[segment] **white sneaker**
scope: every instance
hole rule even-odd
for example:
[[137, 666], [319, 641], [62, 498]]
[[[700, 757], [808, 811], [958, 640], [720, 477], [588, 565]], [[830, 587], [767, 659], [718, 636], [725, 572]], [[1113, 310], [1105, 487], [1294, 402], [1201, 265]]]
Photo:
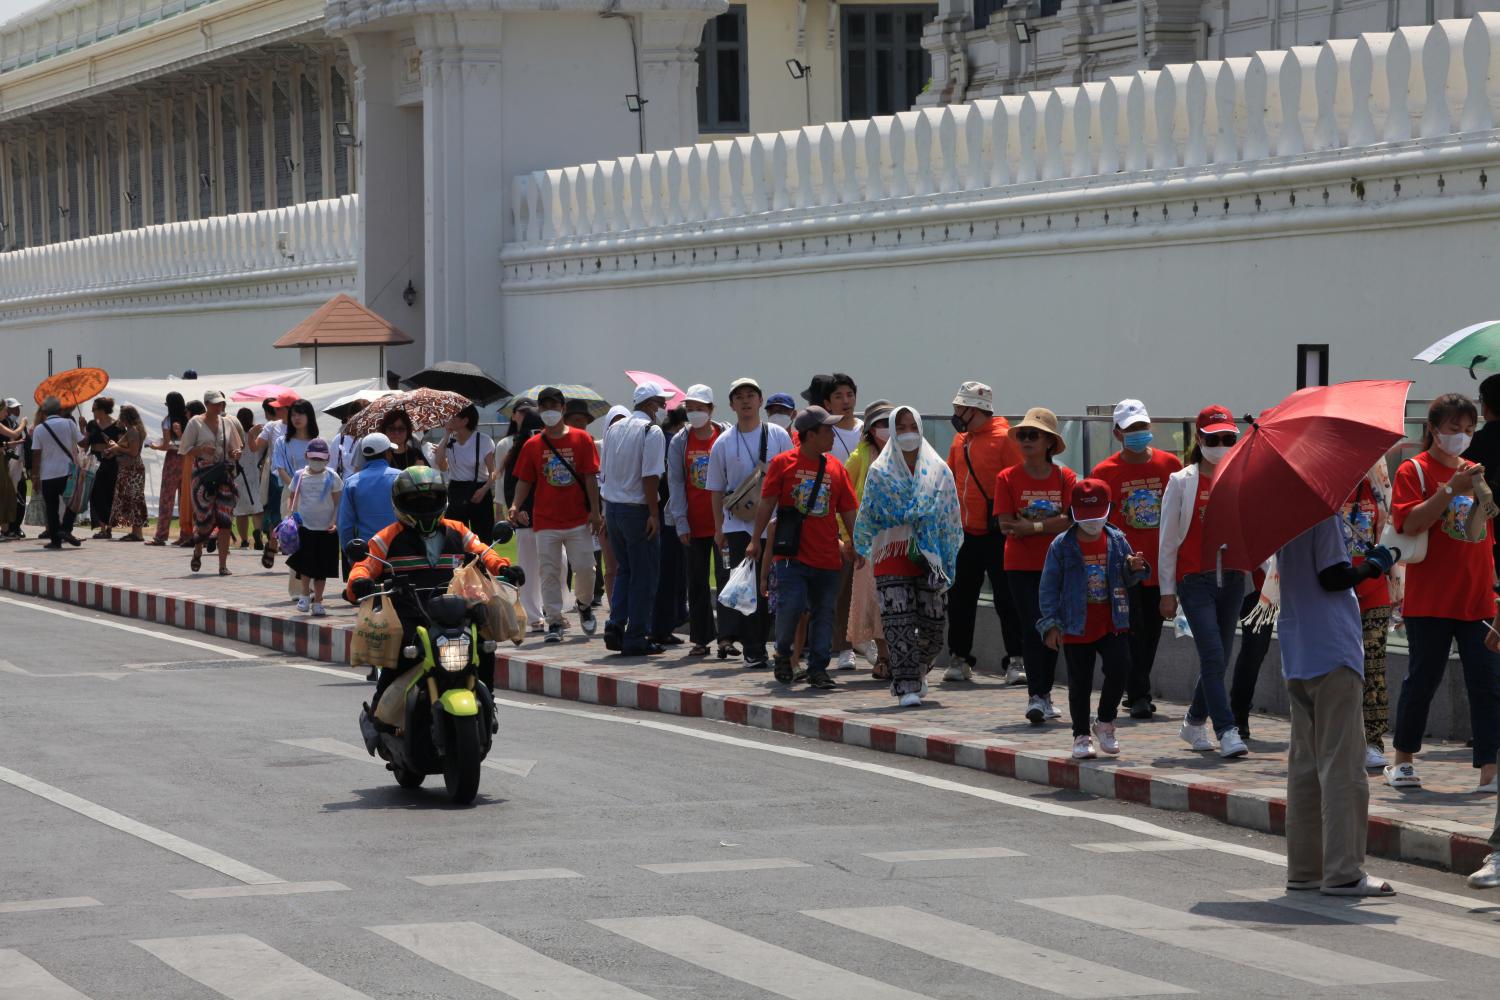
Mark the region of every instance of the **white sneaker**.
[[1241, 738], [1237, 727], [1230, 727], [1220, 738], [1219, 754], [1221, 758], [1234, 758], [1245, 756], [1250, 750]]
[[1390, 787], [1399, 789], [1410, 788], [1421, 788], [1421, 781], [1412, 763], [1404, 763], [1384, 767], [1384, 773], [1386, 780]]
[[1382, 751], [1373, 746], [1367, 746], [1365, 756], [1365, 768], [1371, 770], [1382, 770], [1388, 763], [1387, 759]]
[[1091, 737], [1087, 734], [1075, 737], [1072, 753], [1074, 759], [1084, 760], [1097, 758]]
[[1116, 734], [1116, 728], [1114, 723], [1108, 723], [1096, 720], [1092, 727], [1092, 733], [1099, 750], [1106, 755], [1115, 756], [1119, 754], [1120, 749]]
[[1206, 726], [1190, 724], [1185, 717], [1178, 734], [1180, 738], [1196, 751], [1210, 751], [1216, 749], [1216, 745], [1208, 735]]
[[1500, 887], [1500, 851], [1488, 855], [1481, 867], [1474, 872], [1468, 877], [1467, 884], [1472, 888], [1480, 889]]
[[908, 693], [901, 696], [899, 700], [899, 706], [904, 708], [919, 707], [922, 703], [920, 694], [915, 693]]
[[1035, 726], [1043, 725], [1046, 715], [1046, 700], [1040, 696], [1034, 695], [1028, 699], [1028, 707], [1025, 714], [1028, 721]]
[[1005, 684], [1011, 686], [1024, 684], [1028, 681], [1023, 662], [1016, 658], [1008, 657], [1006, 663]]
[[1045, 710], [1045, 717], [1049, 720], [1056, 720], [1061, 718], [1061, 712], [1054, 705], [1050, 698], [1044, 698]]
[[966, 658], [950, 657], [951, 661], [944, 675], [944, 681], [972, 681], [973, 669]]
[[1493, 779], [1490, 782], [1478, 785], [1474, 791], [1477, 793], [1496, 793], [1499, 786], [1497, 786], [1497, 780]]
[[322, 617], [327, 616], [327, 610], [324, 604], [315, 602], [311, 606], [311, 614], [316, 617]]
[[855, 653], [853, 649], [847, 649], [838, 654], [836, 669], [843, 671], [851, 671], [856, 669], [855, 658]]
[[310, 599], [305, 596], [297, 598], [295, 607], [299, 613], [308, 613], [310, 609]]
[[859, 644], [855, 648], [856, 652], [872, 665], [878, 660], [878, 648], [874, 640], [872, 639]]

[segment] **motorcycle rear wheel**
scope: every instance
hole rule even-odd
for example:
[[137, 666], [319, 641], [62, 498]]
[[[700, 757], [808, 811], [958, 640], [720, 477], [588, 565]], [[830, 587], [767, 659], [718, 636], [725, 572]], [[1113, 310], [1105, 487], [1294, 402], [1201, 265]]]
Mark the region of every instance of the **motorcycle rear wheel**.
[[444, 761], [444, 779], [447, 792], [454, 802], [460, 805], [469, 805], [477, 795], [480, 776], [481, 754], [480, 750], [479, 719], [475, 717], [452, 719], [451, 738]]

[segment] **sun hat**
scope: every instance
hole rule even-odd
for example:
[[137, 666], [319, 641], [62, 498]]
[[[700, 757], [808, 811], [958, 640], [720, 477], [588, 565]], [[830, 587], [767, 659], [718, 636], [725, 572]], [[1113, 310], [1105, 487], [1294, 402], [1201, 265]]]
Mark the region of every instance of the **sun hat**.
[[809, 406], [798, 415], [793, 423], [797, 433], [802, 434], [822, 426], [830, 426], [838, 423], [843, 418], [829, 413], [821, 406]]
[[380, 432], [374, 432], [362, 438], [360, 447], [363, 455], [367, 458], [382, 455], [393, 447], [388, 436]]
[[890, 401], [882, 399], [871, 402], [866, 406], [863, 412], [863, 423], [867, 426], [879, 421], [889, 419], [894, 407]]
[[790, 394], [778, 392], [773, 394], [765, 400], [765, 408], [769, 410], [772, 407], [782, 407], [790, 411], [796, 411], [796, 402]]
[[1049, 409], [1042, 407], [1034, 407], [1029, 409], [1021, 422], [1009, 428], [1009, 436], [1014, 438], [1019, 430], [1026, 428], [1032, 428], [1053, 436], [1057, 443], [1054, 455], [1062, 454], [1065, 450], [1066, 446], [1060, 433], [1056, 415]]
[[960, 387], [952, 402], [953, 406], [964, 406], [979, 409], [986, 412], [993, 413], [993, 391], [990, 386], [978, 381], [965, 381]]
[[1210, 434], [1226, 432], [1238, 433], [1239, 429], [1235, 422], [1232, 414], [1226, 407], [1219, 405], [1210, 405], [1202, 410], [1197, 417], [1196, 428], [1199, 433]]
[[833, 378], [830, 374], [814, 374], [808, 388], [801, 393], [802, 398], [809, 403], [820, 405], [827, 397]]
[[758, 395], [764, 395], [762, 388], [755, 379], [747, 377], [740, 377], [733, 380], [730, 385], [728, 394], [731, 400], [737, 390], [744, 387], [749, 387], [754, 389]]
[[1136, 399], [1124, 399], [1116, 404], [1113, 411], [1113, 421], [1116, 428], [1123, 430], [1128, 427], [1140, 423], [1152, 423], [1144, 403]]
[[666, 395], [664, 391], [657, 383], [648, 380], [639, 384], [633, 392], [633, 405], [637, 407], [653, 399], [658, 399], [665, 403]]
[[684, 402], [691, 401], [705, 404], [710, 406], [714, 405], [714, 393], [710, 386], [702, 384], [693, 384], [684, 393]]
[[1088, 520], [1107, 516], [1111, 502], [1111, 489], [1106, 482], [1093, 478], [1087, 478], [1076, 482], [1071, 495], [1071, 512], [1074, 520]]
[[325, 461], [329, 459], [331, 454], [329, 446], [327, 442], [320, 438], [316, 438], [308, 443], [305, 453], [306, 458], [311, 459], [321, 459]]
[[203, 400], [205, 405], [223, 404], [227, 402], [226, 396], [221, 390], [215, 389], [209, 389], [204, 393]]

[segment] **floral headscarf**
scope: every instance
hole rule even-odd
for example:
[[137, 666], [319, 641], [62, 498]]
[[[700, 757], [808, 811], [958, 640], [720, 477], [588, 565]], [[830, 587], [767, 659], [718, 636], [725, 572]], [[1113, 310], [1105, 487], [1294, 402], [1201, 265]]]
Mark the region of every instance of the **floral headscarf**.
[[[874, 562], [904, 554], [926, 562], [932, 574], [948, 587], [955, 576], [957, 554], [963, 540], [963, 528], [954, 481], [946, 462], [928, 442], [922, 441], [914, 469], [909, 468], [894, 436], [871, 464], [866, 480], [853, 536], [855, 551]], [[920, 416], [912, 407], [900, 406], [891, 413], [890, 426], [895, 429], [900, 412], [908, 411], [920, 427]]]

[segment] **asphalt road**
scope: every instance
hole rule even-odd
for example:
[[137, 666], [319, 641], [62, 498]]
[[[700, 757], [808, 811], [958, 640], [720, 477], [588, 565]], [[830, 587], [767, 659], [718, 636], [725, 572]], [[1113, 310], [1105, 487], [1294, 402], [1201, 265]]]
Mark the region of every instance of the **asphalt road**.
[[801, 1000], [1134, 996], [1487, 998], [1500, 994], [1500, 896], [1471, 893], [1455, 875], [1379, 861], [1371, 869], [1409, 889], [1393, 901], [1347, 904], [1280, 892], [1282, 841], [1181, 815], [1019, 783], [958, 768], [698, 720], [685, 720], [502, 694], [501, 731], [475, 807], [452, 808], [437, 787], [403, 792], [361, 747], [355, 717], [370, 688], [358, 674], [181, 632], [3, 596], [0, 614], [0, 1000], [187, 1000], [328, 1000], [515, 996], [551, 1000], [792, 997]]

